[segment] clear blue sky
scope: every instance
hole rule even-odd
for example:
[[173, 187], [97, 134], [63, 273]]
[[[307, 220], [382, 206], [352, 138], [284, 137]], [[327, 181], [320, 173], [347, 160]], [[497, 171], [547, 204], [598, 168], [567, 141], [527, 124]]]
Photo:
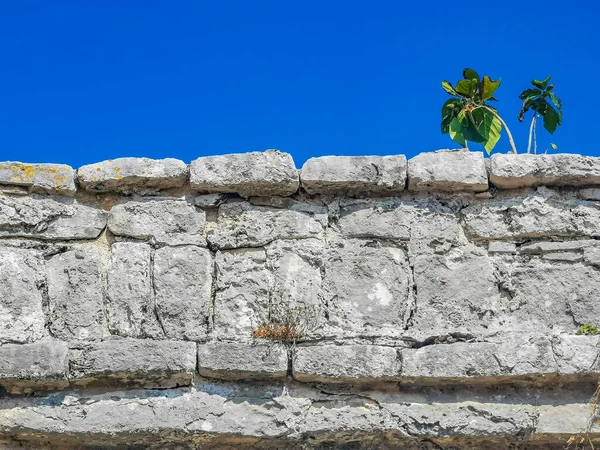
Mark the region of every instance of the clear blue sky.
[[[455, 83], [466, 65], [502, 81], [497, 107], [513, 131], [520, 151], [525, 151], [528, 127], [516, 119], [520, 104], [518, 93], [529, 85], [530, 80], [551, 74], [564, 104], [564, 123], [552, 138], [540, 128], [540, 145], [556, 142], [560, 151], [599, 155], [597, 86], [600, 73], [599, 5], [592, 1], [480, 1], [464, 2], [432, 1], [274, 0], [218, 1], [36, 1], [21, 0], [0, 2], [0, 161], [61, 162], [76, 166], [122, 156], [175, 157], [187, 161], [206, 155], [278, 148], [292, 154], [299, 168], [308, 157], [324, 155], [407, 154], [457, 146], [439, 130], [441, 104], [448, 98], [439, 85], [443, 78]], [[506, 152], [509, 146], [504, 134], [495, 151]], [[578, 94], [585, 89], [587, 100]]]

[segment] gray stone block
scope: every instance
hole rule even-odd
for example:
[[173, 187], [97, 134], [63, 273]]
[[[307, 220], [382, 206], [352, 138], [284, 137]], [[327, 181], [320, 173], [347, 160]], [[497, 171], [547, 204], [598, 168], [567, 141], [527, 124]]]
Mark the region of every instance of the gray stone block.
[[558, 366], [559, 373], [567, 375], [574, 374], [595, 374], [600, 373], [600, 336], [572, 335], [563, 334], [552, 338], [552, 346]]
[[236, 193], [244, 197], [266, 195], [275, 195], [288, 196], [294, 194], [299, 186], [299, 177], [291, 155], [275, 150], [269, 150], [262, 152], [255, 152], [202, 157], [190, 162], [190, 183], [192, 188], [199, 192], [210, 193]]
[[62, 164], [30, 164], [18, 162], [0, 162], [0, 185], [5, 184], [9, 185], [24, 186], [28, 188], [33, 192], [47, 192], [53, 194], [74, 195], [76, 191], [75, 178], [75, 172], [70, 166]]
[[361, 194], [388, 194], [399, 193], [404, 189], [406, 182], [407, 161], [405, 155], [395, 155], [393, 156], [327, 156], [309, 159], [303, 166], [300, 174], [302, 187], [310, 194], [330, 194], [341, 193], [350, 195]]
[[483, 152], [473, 152], [461, 150], [443, 150], [430, 153], [422, 153], [408, 160], [408, 191], [461, 191], [480, 192], [488, 189], [488, 178]]

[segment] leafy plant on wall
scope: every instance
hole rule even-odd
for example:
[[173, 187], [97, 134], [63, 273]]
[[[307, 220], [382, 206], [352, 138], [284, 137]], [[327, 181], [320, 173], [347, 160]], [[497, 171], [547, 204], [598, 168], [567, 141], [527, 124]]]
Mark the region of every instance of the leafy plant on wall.
[[481, 143], [489, 155], [500, 138], [503, 126], [506, 131], [513, 153], [517, 153], [513, 138], [508, 127], [495, 108], [486, 103], [496, 101], [494, 95], [501, 83], [500, 79], [495, 81], [486, 75], [482, 79], [474, 69], [466, 68], [463, 72], [463, 78], [454, 86], [446, 80], [442, 81], [442, 88], [453, 97], [448, 99], [442, 107], [442, 115], [441, 130], [443, 134], [449, 134], [453, 140], [468, 149], [468, 142]]
[[[533, 87], [525, 90], [520, 94], [519, 98], [524, 101], [518, 116], [519, 121], [523, 122], [525, 114], [531, 109], [534, 112], [530, 126], [527, 153], [531, 153], [533, 142], [533, 153], [537, 154], [537, 121], [542, 116], [544, 128], [552, 135], [562, 123], [562, 101], [553, 93], [554, 85], [549, 83], [551, 77], [549, 76], [543, 80], [532, 80]], [[555, 144], [550, 144], [546, 151], [551, 147], [555, 149], [557, 148]]]

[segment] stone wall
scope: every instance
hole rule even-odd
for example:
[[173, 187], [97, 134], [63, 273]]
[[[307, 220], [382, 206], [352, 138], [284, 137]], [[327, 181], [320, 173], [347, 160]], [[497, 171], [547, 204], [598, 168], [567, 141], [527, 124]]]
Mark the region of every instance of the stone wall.
[[[478, 152], [446, 151], [420, 154], [407, 162], [405, 156], [311, 158], [299, 172], [288, 154], [275, 151], [198, 158], [188, 166], [181, 161], [123, 158], [73, 169], [65, 165], [0, 163], [0, 382], [0, 448], [404, 448], [408, 449], [563, 448], [568, 437], [585, 431], [599, 371], [598, 338], [575, 333], [584, 324], [600, 328], [600, 159], [575, 155], [495, 155], [488, 161]], [[282, 311], [306, 311], [309, 325], [294, 347], [251, 335]], [[600, 438], [594, 427], [588, 437]]]

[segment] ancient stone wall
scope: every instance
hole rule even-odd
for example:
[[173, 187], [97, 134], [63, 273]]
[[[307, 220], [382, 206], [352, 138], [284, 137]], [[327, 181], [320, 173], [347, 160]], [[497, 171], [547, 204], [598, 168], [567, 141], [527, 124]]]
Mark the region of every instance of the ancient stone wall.
[[[310, 159], [299, 172], [288, 154], [275, 151], [198, 158], [188, 166], [180, 161], [124, 158], [72, 169], [65, 165], [0, 163], [0, 386], [0, 448], [404, 448], [408, 449], [563, 448], [569, 437], [585, 431], [590, 417], [589, 401], [600, 373], [598, 337], [576, 334], [582, 326], [600, 327], [600, 159], [575, 155], [496, 155], [487, 161], [478, 152], [446, 151], [420, 154], [407, 162], [405, 156], [327, 157]], [[295, 346], [272, 339], [281, 314], [291, 316], [300, 331]], [[600, 438], [593, 426], [588, 438]]]

